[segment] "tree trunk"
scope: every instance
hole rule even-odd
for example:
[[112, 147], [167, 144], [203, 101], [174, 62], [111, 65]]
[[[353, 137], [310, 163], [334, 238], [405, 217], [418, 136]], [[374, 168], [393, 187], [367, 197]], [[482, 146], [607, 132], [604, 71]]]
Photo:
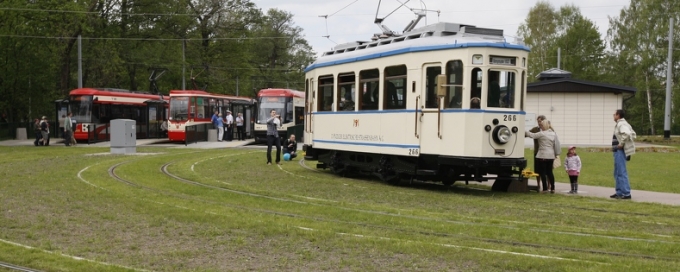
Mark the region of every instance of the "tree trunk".
[[652, 100], [652, 96], [651, 91], [649, 87], [649, 75], [645, 74], [645, 86], [647, 94], [647, 100], [649, 119], [651, 132], [650, 133], [651, 135], [655, 135], [655, 132], [653, 120], [653, 113]]

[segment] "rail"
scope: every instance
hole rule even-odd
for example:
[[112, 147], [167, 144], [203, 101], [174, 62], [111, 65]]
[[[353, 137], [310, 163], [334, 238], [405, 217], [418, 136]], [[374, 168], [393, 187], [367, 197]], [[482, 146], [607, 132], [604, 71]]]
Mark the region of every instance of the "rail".
[[419, 138], [418, 131], [418, 114], [419, 102], [420, 96], [419, 94], [416, 98], [415, 111], [415, 121], [414, 119], [415, 127], [415, 131], [414, 129], [415, 137], [418, 138]]
[[441, 128], [441, 112], [443, 103], [442, 101], [444, 97], [445, 96], [439, 96], [438, 102], [439, 102], [437, 107], [438, 109], [438, 136], [441, 140], [442, 139]]

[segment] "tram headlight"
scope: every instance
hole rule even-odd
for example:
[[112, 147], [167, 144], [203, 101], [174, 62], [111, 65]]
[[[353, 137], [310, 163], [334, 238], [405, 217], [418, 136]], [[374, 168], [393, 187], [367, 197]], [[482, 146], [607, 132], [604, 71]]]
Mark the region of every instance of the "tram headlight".
[[507, 126], [502, 125], [495, 128], [492, 134], [493, 134], [493, 139], [496, 143], [500, 144], [504, 144], [508, 142], [512, 136], [512, 132], [511, 131]]

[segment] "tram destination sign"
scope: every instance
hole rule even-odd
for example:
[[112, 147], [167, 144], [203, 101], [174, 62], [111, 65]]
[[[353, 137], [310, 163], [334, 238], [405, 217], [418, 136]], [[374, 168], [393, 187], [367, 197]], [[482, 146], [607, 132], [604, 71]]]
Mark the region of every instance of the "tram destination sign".
[[515, 66], [516, 64], [516, 58], [512, 57], [505, 57], [491, 56], [490, 59], [490, 63], [494, 65], [500, 65]]

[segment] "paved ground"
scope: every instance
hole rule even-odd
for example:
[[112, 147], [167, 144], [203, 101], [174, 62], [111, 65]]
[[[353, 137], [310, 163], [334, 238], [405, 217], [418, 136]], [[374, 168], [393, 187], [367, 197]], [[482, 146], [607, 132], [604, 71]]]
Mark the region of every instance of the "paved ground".
[[[139, 139], [136, 146], [147, 146], [177, 148], [201, 148], [206, 149], [244, 147], [252, 143], [252, 139], [244, 141], [218, 142], [202, 142], [185, 145], [182, 143], [175, 143], [167, 141], [167, 139]], [[680, 194], [665, 193], [635, 190], [633, 189], [631, 193], [632, 197], [631, 201], [640, 202], [650, 202], [671, 205], [680, 206]], [[613, 178], [611, 187], [603, 187], [583, 185], [579, 185], [579, 196], [598, 197], [606, 198], [615, 193]], [[33, 140], [8, 140], [6, 141], [0, 141], [0, 146], [33, 146]], [[556, 182], [556, 193], [561, 194], [567, 194], [570, 189], [570, 184], [566, 183]], [[111, 142], [101, 142], [90, 144], [78, 144], [75, 148], [92, 147], [109, 147]], [[61, 148], [65, 148], [61, 139], [51, 141], [50, 147]], [[529, 180], [529, 185], [536, 185], [536, 180]], [[253, 146], [253, 148], [264, 148], [261, 146]], [[615, 201], [630, 201], [628, 200], [612, 200]], [[491, 183], [481, 183], [491, 186]], [[642, 146], [648, 147], [653, 145], [643, 145]], [[45, 147], [35, 147], [39, 149]]]

